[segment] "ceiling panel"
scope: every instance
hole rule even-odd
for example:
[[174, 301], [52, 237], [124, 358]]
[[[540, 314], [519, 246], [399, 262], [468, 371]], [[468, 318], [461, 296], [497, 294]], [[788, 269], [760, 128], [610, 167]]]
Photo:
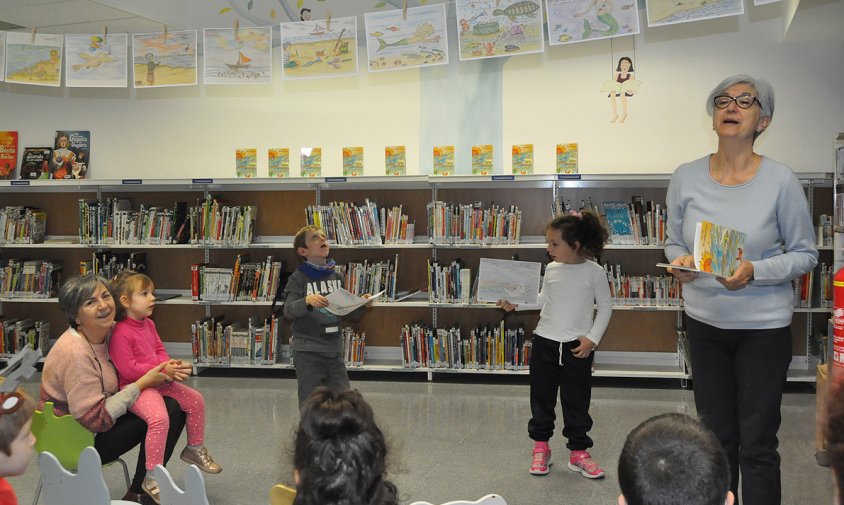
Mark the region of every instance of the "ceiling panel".
[[6, 8], [5, 5], [0, 6], [0, 20], [26, 27], [58, 26], [72, 24], [91, 22], [100, 22], [105, 20], [125, 18], [131, 16], [123, 11], [115, 9], [87, 0], [66, 0], [68, 1], [45, 3], [32, 3], [28, 2], [24, 5]]

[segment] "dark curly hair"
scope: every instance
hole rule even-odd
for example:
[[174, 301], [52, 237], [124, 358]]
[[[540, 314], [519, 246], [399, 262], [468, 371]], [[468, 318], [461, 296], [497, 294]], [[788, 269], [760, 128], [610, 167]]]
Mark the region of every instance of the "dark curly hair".
[[304, 404], [295, 438], [293, 464], [299, 475], [295, 505], [394, 505], [398, 503], [396, 486], [385, 478], [387, 449], [385, 438], [375, 421], [372, 409], [359, 392], [349, 390], [340, 392], [319, 386]]
[[587, 257], [597, 255], [601, 253], [608, 239], [608, 233], [598, 215], [590, 211], [583, 211], [582, 213], [561, 215], [551, 220], [546, 227], [546, 230], [555, 229], [560, 231], [562, 239], [573, 248], [576, 242], [580, 243], [579, 255]]

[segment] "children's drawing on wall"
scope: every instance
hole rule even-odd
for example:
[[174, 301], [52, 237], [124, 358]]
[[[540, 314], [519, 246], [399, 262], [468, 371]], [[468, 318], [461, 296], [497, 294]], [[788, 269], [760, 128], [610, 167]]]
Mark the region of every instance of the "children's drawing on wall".
[[197, 30], [185, 30], [184, 31], [164, 32], [133, 35], [133, 80], [135, 88], [193, 85], [197, 85]]
[[556, 45], [603, 38], [623, 36], [636, 34], [640, 33], [637, 4], [635, 0], [546, 0], [548, 16], [548, 24], [549, 44]]
[[446, 4], [414, 7], [406, 10], [396, 9], [365, 14], [366, 39], [369, 71], [379, 71], [435, 65], [448, 64], [448, 47], [446, 23]]
[[66, 54], [65, 65], [65, 83], [67, 87], [128, 87], [128, 33], [108, 34], [81, 34], [77, 35], [69, 34], [65, 35]]
[[635, 79], [633, 61], [629, 56], [624, 56], [619, 59], [614, 74], [616, 78], [605, 81], [601, 89], [602, 92], [608, 92], [608, 96], [610, 100], [612, 114], [610, 122], [624, 123], [628, 116], [628, 98], [633, 97], [642, 82]]
[[45, 34], [38, 34], [33, 38], [30, 33], [16, 32], [6, 32], [6, 81], [10, 82], [34, 85], [59, 87], [61, 82], [61, 61], [63, 41], [63, 35]]
[[236, 29], [204, 29], [204, 84], [270, 84], [272, 80], [271, 70], [272, 58], [271, 43], [272, 27], [251, 27]]
[[460, 60], [468, 60], [540, 52], [544, 51], [544, 38], [542, 32], [543, 17], [540, 0], [455, 0], [460, 54]]
[[357, 75], [357, 16], [341, 18], [332, 18], [328, 20], [318, 20], [281, 23], [280, 34], [283, 58], [282, 79], [302, 79]]
[[648, 26], [652, 27], [657, 26], [716, 18], [744, 14], [743, 1], [739, 0], [646, 0], [646, 7], [648, 19]]

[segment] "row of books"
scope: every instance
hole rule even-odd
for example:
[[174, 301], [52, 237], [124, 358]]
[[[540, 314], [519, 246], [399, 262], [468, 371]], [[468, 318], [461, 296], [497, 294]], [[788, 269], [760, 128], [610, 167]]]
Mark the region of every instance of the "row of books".
[[530, 358], [531, 342], [525, 339], [525, 328], [506, 329], [503, 321], [497, 326], [481, 326], [470, 330], [468, 335], [464, 338], [460, 327], [456, 325], [447, 329], [437, 329], [421, 324], [407, 324], [401, 330], [402, 362], [404, 368], [417, 368], [422, 367], [435, 368], [502, 370], [523, 370], [528, 368]]
[[605, 217], [607, 229], [609, 234], [609, 243], [617, 245], [663, 245], [667, 236], [667, 212], [664, 205], [650, 201], [645, 202], [639, 197], [634, 197], [633, 203], [628, 203], [617, 201], [607, 201], [602, 204], [602, 213]]
[[9, 259], [0, 269], [0, 298], [47, 298], [55, 296], [60, 283], [62, 263], [43, 260], [31, 260]]
[[365, 332], [355, 332], [351, 327], [343, 327], [342, 332], [345, 366], [360, 367], [364, 365], [365, 347], [365, 343], [366, 337]]
[[275, 363], [278, 349], [279, 326], [277, 317], [272, 316], [264, 320], [249, 318], [247, 322], [227, 322], [224, 315], [214, 316], [195, 321], [191, 326], [193, 361], [198, 364], [237, 364], [270, 365]]
[[139, 273], [150, 274], [147, 270], [147, 259], [145, 251], [126, 252], [106, 251], [97, 251], [92, 254], [92, 259], [80, 261], [79, 266], [79, 274], [84, 275], [91, 273], [99, 275], [108, 279], [112, 279], [124, 270], [132, 270]]
[[484, 209], [481, 202], [470, 204], [453, 204], [435, 200], [427, 205], [428, 234], [430, 242], [436, 244], [474, 244], [485, 245], [516, 244], [520, 243], [522, 217], [522, 213], [516, 206], [504, 207], [494, 205], [490, 208]]
[[186, 202], [176, 202], [173, 209], [158, 207], [148, 207], [142, 204], [137, 210], [131, 209], [131, 198], [108, 198], [102, 201], [93, 201], [79, 200], [79, 243], [88, 244], [119, 245], [124, 244], [165, 244], [187, 242], [179, 237], [187, 238], [184, 228], [187, 205]]
[[833, 289], [833, 282], [834, 272], [832, 267], [825, 263], [819, 263], [813, 270], [802, 275], [793, 280], [792, 283], [794, 290], [794, 308], [806, 308], [819, 307], [823, 308], [832, 307]]
[[307, 207], [306, 212], [307, 224], [320, 227], [325, 232], [326, 236], [331, 243], [342, 245], [382, 245], [381, 221], [377, 204], [367, 199], [364, 204], [360, 205], [349, 202], [332, 202], [326, 205], [312, 205]]
[[29, 318], [25, 319], [11, 318], [0, 318], [0, 356], [8, 357], [18, 352], [28, 344], [34, 349], [41, 349], [44, 356], [47, 353], [50, 333], [50, 323], [46, 320], [36, 320]]
[[197, 207], [191, 207], [188, 211], [189, 233], [189, 240], [190, 244], [211, 245], [247, 245], [252, 244], [258, 208], [252, 205], [238, 206], [229, 206], [223, 205], [209, 194], [204, 200], [199, 201]]
[[396, 297], [398, 254], [396, 254], [394, 264], [389, 261], [375, 262], [350, 262], [346, 265], [337, 265], [334, 270], [343, 276], [343, 287], [354, 295], [373, 294], [385, 291], [384, 296], [386, 300], [394, 301]]
[[467, 304], [471, 301], [472, 288], [471, 269], [463, 267], [462, 261], [456, 260], [447, 265], [441, 265], [437, 262], [427, 261], [428, 270], [427, 274], [429, 303], [444, 303]]
[[0, 244], [5, 243], [13, 243], [32, 244], [43, 243], [45, 234], [46, 227], [47, 213], [40, 209], [31, 207], [15, 206], [6, 206], [0, 213]]
[[191, 266], [191, 295], [193, 300], [216, 301], [228, 302], [233, 301], [272, 301], [276, 298], [284, 269], [284, 261], [274, 261], [272, 256], [268, 256], [264, 262], [250, 262], [248, 254], [237, 254], [234, 267], [222, 267], [201, 263], [196, 263]]
[[402, 213], [402, 206], [387, 208], [381, 208], [381, 227], [383, 234], [385, 244], [409, 244], [413, 243], [415, 236], [415, 223], [409, 222], [408, 215]]
[[829, 214], [818, 214], [816, 237], [818, 246], [832, 246], [834, 238], [833, 216]]
[[681, 284], [677, 278], [671, 275], [632, 275], [623, 273], [620, 265], [605, 265], [603, 265], [606, 272], [614, 305], [623, 306], [679, 306], [683, 305]]

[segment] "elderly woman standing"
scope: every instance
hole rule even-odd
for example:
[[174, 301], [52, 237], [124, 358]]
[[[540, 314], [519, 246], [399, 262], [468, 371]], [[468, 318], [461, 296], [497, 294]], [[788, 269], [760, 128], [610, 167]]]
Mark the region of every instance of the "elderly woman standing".
[[[104, 462], [111, 462], [144, 441], [147, 427], [144, 421], [128, 411], [142, 390], [172, 379], [162, 372], [166, 363], [154, 367], [134, 383], [119, 391], [116, 371], [109, 358], [107, 340], [114, 324], [115, 304], [106, 280], [92, 274], [68, 280], [59, 291], [59, 306], [71, 327], [60, 336], [44, 362], [40, 393], [39, 408], [47, 401], [53, 402], [56, 415], [70, 414], [81, 424], [95, 434], [95, 447]], [[184, 427], [185, 417], [174, 399], [166, 403], [170, 421], [164, 461], [167, 462]], [[158, 503], [158, 489], [142, 489], [145, 474], [145, 452], [142, 446], [139, 454], [135, 475], [124, 500], [140, 502], [141, 494], [145, 491]], [[189, 375], [190, 365], [183, 365], [177, 373]]]
[[707, 105], [718, 140], [717, 152], [678, 167], [671, 179], [667, 195], [668, 231], [665, 253], [671, 264], [694, 267], [693, 251], [696, 223], [705, 220], [747, 233], [742, 261], [730, 278], [699, 277], [694, 273], [669, 269], [682, 283], [693, 373], [695, 401], [699, 417], [717, 436], [727, 453], [732, 473], [731, 489], [736, 496], [741, 471], [743, 501], [748, 505], [775, 505], [781, 503], [780, 465], [777, 434], [781, 420], [781, 398], [792, 353], [790, 327], [793, 311], [793, 291], [790, 281], [815, 267], [817, 259], [812, 223], [803, 189], [790, 168], [753, 151], [754, 140], [770, 125], [774, 108], [773, 90], [767, 82], [742, 75], [727, 78], [710, 93]]

